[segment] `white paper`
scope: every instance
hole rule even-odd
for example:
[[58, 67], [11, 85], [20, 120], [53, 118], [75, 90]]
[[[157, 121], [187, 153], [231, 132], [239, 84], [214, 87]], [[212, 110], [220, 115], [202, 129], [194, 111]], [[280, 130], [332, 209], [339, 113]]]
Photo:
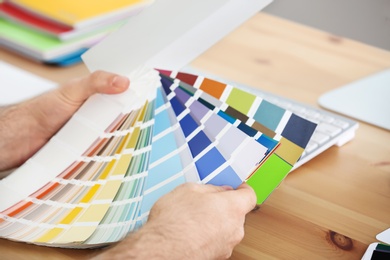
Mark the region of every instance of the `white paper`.
[[380, 233], [376, 236], [377, 239], [382, 242], [390, 245], [390, 228], [387, 229]]
[[43, 93], [56, 87], [57, 83], [48, 80], [21, 69], [10, 64], [0, 61], [0, 106], [8, 105], [20, 102]]
[[186, 65], [204, 51], [246, 20], [271, 2], [271, 0], [222, 0], [204, 1], [182, 0], [159, 0], [138, 15], [130, 18], [128, 23], [89, 50], [82, 56], [85, 63], [91, 71], [104, 70], [120, 74], [126, 75], [137, 67], [144, 65], [155, 68], [178, 70]]

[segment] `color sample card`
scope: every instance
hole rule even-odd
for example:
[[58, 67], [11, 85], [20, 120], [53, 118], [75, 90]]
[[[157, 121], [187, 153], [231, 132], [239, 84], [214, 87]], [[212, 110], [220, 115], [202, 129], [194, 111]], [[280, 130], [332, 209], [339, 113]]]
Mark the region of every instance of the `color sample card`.
[[0, 237], [48, 246], [73, 247], [83, 248], [100, 246], [121, 240], [129, 233], [139, 228], [147, 221], [151, 208], [159, 198], [185, 182], [193, 182], [217, 185], [228, 185], [236, 188], [245, 181], [254, 187], [258, 197], [258, 203], [263, 203], [288, 173], [303, 151], [315, 128], [314, 124], [251, 94], [220, 82], [194, 75], [141, 68], [130, 74], [131, 86], [125, 93], [117, 95], [94, 95], [81, 107], [61, 130], [38, 152], [10, 176], [0, 181]]
[[[30, 183], [34, 188], [26, 191], [27, 198], [23, 199], [3, 212], [8, 217], [2, 224], [2, 234], [13, 239], [23, 238], [24, 241], [41, 244], [68, 245], [82, 243], [90, 237], [104, 217], [109, 215], [110, 208], [118, 194], [118, 190], [129, 181], [132, 185], [134, 194], [142, 193], [142, 178], [148, 166], [148, 155], [150, 151], [152, 130], [154, 121], [154, 96], [152, 91], [139, 100], [133, 99], [136, 95], [122, 106], [118, 104], [117, 100], [109, 100], [107, 96], [97, 96], [99, 105], [105, 105], [101, 111], [96, 111], [92, 103], [86, 103], [62, 130], [39, 152], [14, 174], [0, 183], [5, 184], [21, 174], [39, 169], [52, 168], [45, 171], [52, 176], [42, 176], [41, 180], [31, 179]], [[144, 83], [135, 81], [133, 87], [148, 87], [151, 80], [147, 79]], [[65, 169], [57, 175], [58, 165], [62, 165]], [[48, 182], [34, 192], [35, 188], [44, 183]], [[77, 155], [77, 160], [70, 162]], [[28, 178], [31, 174], [23, 175]], [[71, 164], [67, 168], [64, 164]]]
[[210, 79], [199, 76], [186, 73], [166, 71], [159, 71], [163, 74], [177, 79], [181, 81], [180, 86], [191, 95], [226, 119], [250, 136], [257, 136], [258, 141], [271, 150], [274, 149], [274, 153], [269, 154], [267, 158], [246, 183], [253, 187], [257, 195], [257, 202], [260, 204], [264, 202], [271, 193], [281, 182], [288, 174], [303, 152], [315, 129], [316, 124], [300, 117], [291, 112], [238, 88]]
[[[200, 177], [202, 182], [217, 185], [228, 185], [235, 188], [248, 178], [251, 173], [255, 170], [266, 156], [268, 149], [259, 143], [253, 138], [247, 135], [219, 116], [207, 107], [187, 93], [171, 80], [163, 78], [161, 81], [165, 91], [177, 112], [177, 117], [181, 119], [183, 129], [193, 153], [195, 164], [199, 166]], [[205, 158], [196, 158], [198, 151], [205, 151], [210, 144], [214, 145], [209, 152], [204, 154]], [[220, 165], [214, 166], [219, 162], [224, 163], [229, 166], [213, 173], [208, 167], [214, 167], [216, 170]], [[203, 166], [202, 161], [208, 164]], [[207, 158], [207, 156], [213, 156], [213, 158]]]
[[197, 170], [191, 156], [189, 147], [184, 136], [170, 103], [167, 100], [161, 88], [157, 90], [155, 125], [155, 130], [153, 138], [152, 153], [150, 163], [150, 168], [147, 180], [143, 199], [141, 209], [139, 213], [138, 226], [143, 225], [146, 221], [150, 210], [155, 202], [162, 196], [169, 192], [177, 186], [186, 182], [198, 182], [199, 178]]

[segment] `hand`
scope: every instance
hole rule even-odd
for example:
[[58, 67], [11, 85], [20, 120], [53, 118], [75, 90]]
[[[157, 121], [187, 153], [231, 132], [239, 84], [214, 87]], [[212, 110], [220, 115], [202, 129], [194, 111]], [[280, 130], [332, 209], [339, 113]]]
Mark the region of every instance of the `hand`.
[[0, 111], [0, 151], [0, 171], [12, 168], [20, 165], [30, 157], [44, 145], [70, 118], [84, 102], [87, 98], [96, 93], [115, 94], [125, 91], [129, 86], [129, 79], [125, 77], [102, 71], [98, 71], [93, 73], [86, 77], [74, 80], [40, 96], [13, 106], [7, 107]]
[[242, 239], [244, 235], [244, 229], [245, 215], [256, 206], [256, 196], [252, 188], [248, 184], [243, 184], [236, 190], [226, 187], [188, 183], [178, 187], [170, 193], [159, 199], [151, 210], [148, 222], [137, 232], [131, 235], [117, 245], [97, 257], [101, 259], [218, 259], [225, 259], [231, 256], [232, 250]]

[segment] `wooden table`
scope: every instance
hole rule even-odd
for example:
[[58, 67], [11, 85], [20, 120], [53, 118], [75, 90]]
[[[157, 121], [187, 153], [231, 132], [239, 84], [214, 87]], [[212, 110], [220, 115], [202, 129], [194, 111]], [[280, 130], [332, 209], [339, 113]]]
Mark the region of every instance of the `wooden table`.
[[[356, 138], [341, 148], [333, 147], [291, 173], [282, 184], [258, 210], [247, 215], [246, 234], [241, 244], [236, 247], [231, 259], [360, 259], [369, 244], [375, 241], [375, 235], [390, 226], [390, 132], [361, 122]], [[290, 22], [262, 13], [254, 17], [194, 61], [191, 65], [195, 68], [216, 74], [222, 77], [266, 90], [316, 106], [317, 99], [322, 93], [386, 68], [390, 66], [390, 52], [386, 51]], [[101, 250], [71, 250], [42, 247], [12, 242], [0, 239], [1, 258], [12, 259], [70, 259], [74, 258], [83, 259], [99, 253]], [[82, 64], [67, 68], [59, 68], [40, 65], [0, 49], [0, 58], [10, 63], [57, 82], [62, 82], [74, 77], [87, 74], [87, 70]]]

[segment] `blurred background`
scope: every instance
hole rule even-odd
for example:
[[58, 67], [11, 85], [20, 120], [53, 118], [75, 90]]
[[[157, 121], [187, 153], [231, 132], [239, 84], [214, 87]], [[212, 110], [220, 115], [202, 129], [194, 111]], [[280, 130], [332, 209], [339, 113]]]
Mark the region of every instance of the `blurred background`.
[[265, 12], [294, 21], [326, 31], [333, 34], [349, 38], [369, 44], [383, 49], [390, 50], [390, 0], [274, 0], [271, 4], [264, 9]]
[[[0, 46], [41, 63], [58, 66], [68, 66], [81, 62], [80, 56], [87, 50], [126, 22], [128, 18], [138, 13], [151, 4], [156, 0], [100, 0], [98, 6], [95, 0], [58, 0], [54, 1], [40, 0], [0, 0]], [[390, 50], [390, 0], [275, 0], [262, 11], [270, 14], [323, 30], [338, 36], [350, 38], [383, 49]]]

